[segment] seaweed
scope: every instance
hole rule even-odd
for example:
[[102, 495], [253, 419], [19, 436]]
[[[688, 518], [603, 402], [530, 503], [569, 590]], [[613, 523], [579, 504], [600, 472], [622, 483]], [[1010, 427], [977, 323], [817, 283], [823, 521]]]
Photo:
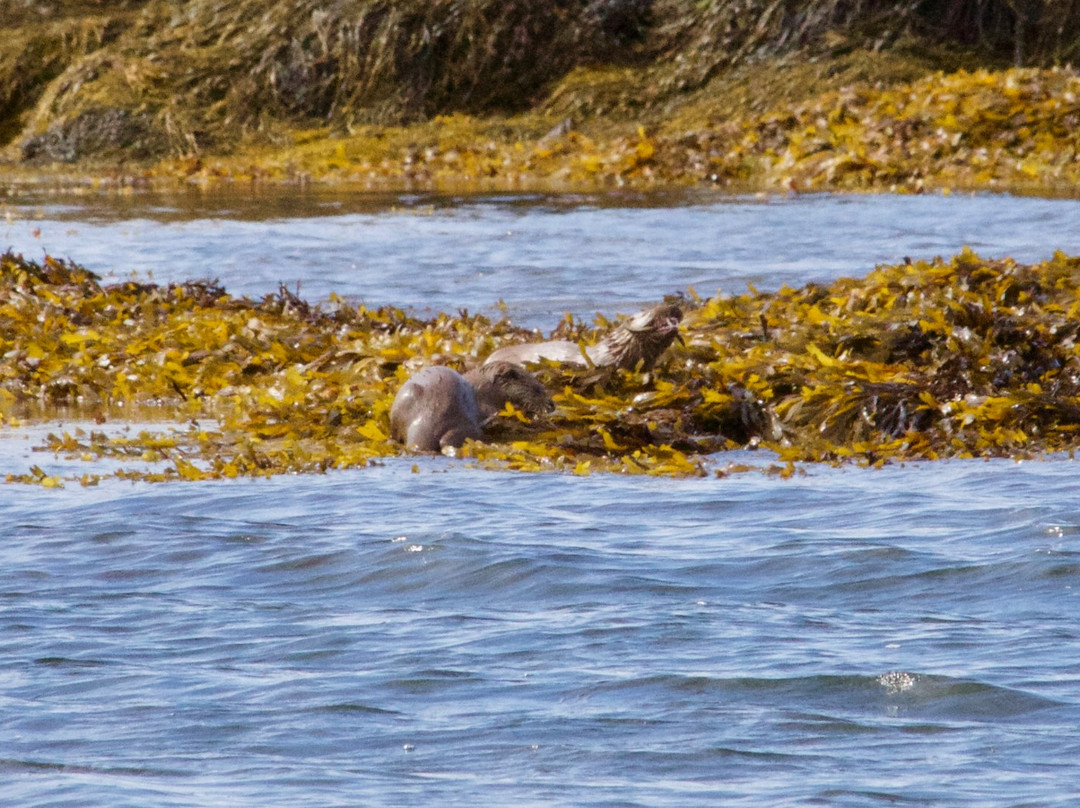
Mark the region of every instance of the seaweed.
[[[793, 289], [682, 299], [684, 344], [674, 344], [647, 376], [635, 371], [542, 364], [538, 371], [557, 408], [531, 417], [508, 404], [487, 429], [484, 442], [467, 441], [458, 456], [483, 467], [582, 474], [598, 472], [663, 475], [730, 474], [747, 466], [717, 467], [727, 449], [760, 447], [777, 453], [785, 477], [801, 462], [854, 462], [868, 465], [949, 457], [1023, 457], [1075, 450], [1080, 436], [1080, 258], [1062, 255], [1031, 265], [964, 252], [953, 257], [878, 267], [865, 277]], [[446, 364], [464, 371], [524, 334], [509, 322], [463, 313], [420, 319], [393, 307], [370, 309], [333, 298], [314, 306], [284, 288], [259, 300], [233, 296], [212, 280], [169, 285], [129, 282], [108, 285], [75, 263], [47, 257], [40, 263], [9, 253], [0, 256], [0, 419], [45, 418], [58, 407], [96, 421], [154, 419], [173, 428], [118, 438], [99, 433], [52, 436], [47, 449], [70, 457], [159, 460], [160, 470], [119, 469], [110, 476], [155, 480], [257, 476], [361, 466], [404, 451], [389, 439], [389, 409], [395, 392], [410, 374], [426, 364]], [[600, 316], [596, 325], [575, 324], [573, 331], [586, 345], [599, 342], [612, 325]], [[54, 485], [63, 481], [32, 470], [9, 480]]]
[[[514, 130], [494, 139], [500, 157], [480, 167], [496, 171], [518, 142], [545, 149], [544, 136], [565, 120], [598, 147], [566, 161], [554, 161], [577, 183], [603, 176], [648, 175], [614, 139], [632, 137], [638, 126], [683, 140], [651, 144], [666, 154], [653, 171], [684, 158], [700, 168], [695, 178], [743, 176], [747, 166], [712, 163], [726, 152], [706, 119], [719, 116], [750, 132], [754, 117], [773, 111], [781, 117], [758, 125], [784, 131], [782, 110], [844, 88], [887, 89], [939, 70], [1062, 65], [1079, 55], [1073, 31], [1080, 22], [1075, 4], [971, 0], [931, 3], [903, 0], [778, 2], [774, 0], [547, 0], [527, 3], [502, 0], [302, 0], [298, 2], [194, 0], [181, 4], [157, 1], [0, 0], [0, 14], [8, 25], [0, 35], [0, 139], [13, 163], [110, 165], [119, 159], [143, 165], [160, 158], [192, 160], [249, 153], [262, 146], [284, 151], [318, 131], [317, 138], [356, 153], [353, 136], [379, 138], [378, 128], [428, 124], [439, 117], [480, 117], [462, 151], [482, 152], [499, 128]], [[877, 169], [881, 159], [854, 148], [826, 168], [842, 180]], [[457, 172], [461, 181], [488, 176], [465, 165]], [[793, 135], [818, 145], [805, 120]], [[693, 172], [685, 165], [671, 176], [686, 180]], [[995, 118], [996, 128], [1019, 128]], [[833, 125], [833, 136], [851, 141]]]
[[363, 128], [346, 137], [327, 138], [325, 132], [297, 139], [291, 147], [233, 157], [162, 161], [149, 172], [163, 181], [213, 183], [223, 179], [262, 182], [327, 182], [367, 188], [419, 187], [449, 189], [544, 187], [654, 187], [675, 184], [703, 184], [738, 190], [782, 190], [789, 192], [828, 190], [921, 192], [983, 189], [1072, 194], [1080, 182], [1080, 74], [1071, 69], [1012, 69], [1004, 71], [937, 73], [911, 82], [880, 86], [856, 85], [740, 118], [725, 117], [713, 105], [700, 105], [655, 126], [632, 125], [589, 136], [569, 119], [545, 132], [532, 117], [492, 123], [462, 115], [444, 116], [403, 129]]

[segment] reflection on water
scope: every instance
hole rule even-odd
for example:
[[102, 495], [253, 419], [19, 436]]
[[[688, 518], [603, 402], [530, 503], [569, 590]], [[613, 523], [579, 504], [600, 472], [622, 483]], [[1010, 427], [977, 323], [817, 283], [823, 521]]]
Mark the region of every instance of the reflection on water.
[[[1066, 806], [1080, 803], [1080, 514], [1076, 464], [1070, 460], [918, 463], [875, 470], [815, 467], [787, 481], [755, 474], [684, 480], [493, 473], [440, 457], [404, 457], [362, 470], [296, 477], [158, 485], [109, 480], [93, 488], [0, 487], [0, 791], [7, 804], [25, 806], [506, 805], [657, 806]], [[254, 200], [134, 197], [129, 207], [48, 205], [11, 209], [3, 240], [31, 256], [45, 248], [117, 277], [136, 270], [169, 281], [214, 274], [232, 290], [257, 295], [298, 280], [309, 298], [338, 293], [422, 309], [484, 308], [503, 297], [516, 318], [548, 328], [561, 311], [626, 311], [671, 290], [778, 286], [865, 272], [879, 261], [954, 252], [966, 243], [987, 254], [1039, 259], [1056, 247], [1080, 254], [1078, 203], [1001, 197], [816, 197], [774, 200], [634, 197], [344, 198], [312, 195]], [[0, 429], [0, 461], [70, 473], [82, 462], [31, 451], [44, 431], [126, 428], [111, 422]], [[765, 464], [764, 452], [738, 458]]]
[[46, 204], [11, 207], [12, 222], [0, 225], [3, 242], [31, 257], [46, 251], [74, 259], [112, 279], [136, 273], [164, 282], [216, 277], [233, 293], [262, 296], [283, 283], [315, 301], [334, 293], [375, 305], [404, 306], [421, 312], [469, 310], [491, 312], [500, 299], [519, 324], [550, 329], [567, 310], [577, 316], [633, 311], [667, 294], [694, 288], [700, 295], [743, 291], [748, 283], [764, 289], [866, 273], [877, 264], [954, 253], [966, 245], [986, 255], [1031, 260], [1049, 257], [1055, 249], [1080, 254], [1080, 202], [999, 196], [824, 196], [729, 199], [695, 193], [677, 197], [643, 195], [444, 197], [336, 196], [313, 194], [209, 197], [209, 210], [198, 206], [201, 196], [92, 200], [85, 205]]

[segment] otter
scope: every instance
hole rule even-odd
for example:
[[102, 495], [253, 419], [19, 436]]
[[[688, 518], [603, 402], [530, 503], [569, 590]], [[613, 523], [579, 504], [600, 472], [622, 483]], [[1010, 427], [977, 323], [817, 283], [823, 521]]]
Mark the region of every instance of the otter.
[[508, 362], [490, 360], [483, 365], [468, 372], [463, 376], [473, 389], [482, 421], [486, 422], [495, 416], [508, 402], [529, 415], [539, 415], [553, 411], [555, 405], [546, 389], [538, 379], [519, 365]]
[[432, 366], [421, 369], [404, 383], [395, 397], [390, 414], [391, 436], [411, 449], [437, 452], [450, 447], [459, 448], [467, 438], [479, 440], [483, 435], [482, 426], [509, 402], [529, 414], [540, 414], [552, 410], [554, 405], [546, 390], [538, 380], [518, 365], [496, 361], [463, 374], [444, 366]]
[[576, 343], [565, 340], [557, 340], [508, 346], [496, 350], [487, 358], [486, 363], [507, 362], [521, 365], [546, 360], [572, 365], [608, 367], [649, 372], [659, 358], [675, 339], [679, 338], [678, 327], [683, 315], [678, 305], [664, 303], [637, 313], [626, 319], [595, 345], [584, 349]]
[[407, 380], [398, 391], [391, 408], [390, 416], [391, 436], [412, 449], [437, 452], [448, 447], [460, 447], [467, 438], [478, 439], [482, 435], [479, 410], [473, 389], [460, 373], [450, 368], [442, 366], [430, 366], [422, 369]]

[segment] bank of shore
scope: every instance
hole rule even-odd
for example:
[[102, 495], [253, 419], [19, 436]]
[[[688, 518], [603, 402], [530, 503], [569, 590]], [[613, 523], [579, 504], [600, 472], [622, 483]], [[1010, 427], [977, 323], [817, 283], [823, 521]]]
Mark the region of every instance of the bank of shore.
[[322, 183], [360, 188], [484, 190], [707, 185], [730, 189], [771, 191], [981, 189], [1072, 196], [1080, 179], [1080, 76], [1067, 64], [1080, 48], [1050, 7], [1014, 20], [1007, 4], [979, 4], [989, 17], [965, 24], [966, 3], [954, 0], [935, 17], [916, 3], [878, 2], [854, 12], [820, 0], [786, 11], [752, 1], [743, 8], [725, 0], [694, 4], [693, 11], [665, 0], [590, 0], [529, 4], [427, 0], [348, 0], [328, 9], [309, 2], [282, 5], [255, 0], [226, 4], [197, 0], [180, 8], [143, 0], [0, 2], [8, 26], [0, 37], [0, 176], [8, 190], [24, 184], [76, 187], [176, 186], [263, 183]]

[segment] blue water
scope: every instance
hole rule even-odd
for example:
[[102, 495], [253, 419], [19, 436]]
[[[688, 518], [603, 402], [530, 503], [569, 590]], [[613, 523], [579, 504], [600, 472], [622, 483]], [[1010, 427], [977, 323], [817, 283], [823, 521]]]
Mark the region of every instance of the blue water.
[[[1071, 806], [1080, 804], [1080, 467], [1071, 460], [920, 463], [875, 470], [810, 466], [789, 481], [757, 474], [682, 480], [485, 472], [439, 457], [394, 459], [379, 467], [320, 475], [158, 486], [114, 481], [56, 491], [8, 484], [0, 492], [0, 803], [21, 806], [552, 806]], [[803, 234], [822, 246], [807, 273], [826, 275], [874, 249], [857, 224], [880, 218], [891, 200], [934, 232], [900, 234], [880, 251], [946, 241], [952, 202], [971, 241], [1024, 243], [1035, 253], [1077, 241], [1076, 202], [926, 198], [928, 212], [904, 198], [820, 198], [787, 203], [742, 202], [746, 244], [759, 243], [758, 258], [740, 262], [725, 284], [760, 271], [773, 284], [798, 282], [799, 272], [766, 273], [773, 245]], [[443, 230], [495, 231], [512, 215], [526, 232], [546, 231], [550, 254], [573, 255], [596, 287], [596, 308], [622, 311], [621, 297], [600, 298], [605, 265], [588, 243], [566, 244], [550, 218], [579, 234], [596, 222], [670, 216], [673, 224], [650, 255], [682, 255], [706, 237], [681, 228], [685, 221], [723, 220], [729, 202], [622, 208], [544, 203], [533, 212], [485, 199], [433, 211]], [[38, 434], [1, 429], [1, 469], [95, 467], [30, 451]], [[124, 252], [106, 237], [126, 220], [85, 225], [73, 213], [72, 257]], [[173, 254], [192, 257], [169, 271], [190, 278], [207, 248], [181, 220], [137, 220], [174, 233]], [[687, 261], [671, 258], [681, 269], [657, 271], [657, 287], [700, 282]], [[522, 278], [517, 299], [544, 300], [552, 277]], [[844, 210], [851, 238], [814, 233], [806, 222], [837, 221]], [[979, 231], [966, 203], [999, 210], [992, 233]], [[256, 224], [237, 218], [220, 226], [255, 228], [238, 250], [259, 250]], [[470, 264], [442, 241], [446, 274]], [[317, 230], [318, 220], [303, 218], [263, 226]], [[377, 293], [403, 299], [415, 279]], [[767, 462], [762, 453], [739, 453], [738, 461]], [[362, 216], [406, 216], [388, 207]], [[553, 318], [560, 304], [532, 311]]]
[[324, 477], [65, 491], [5, 489], [2, 598], [0, 767], [12, 805], [691, 805], [1074, 805], [1080, 797], [1080, 602], [1080, 511], [1073, 463], [947, 463], [875, 471], [820, 469], [788, 482], [758, 476], [685, 481], [534, 476], [473, 471], [430, 459], [414, 475], [411, 461]]
[[557, 197], [501, 196], [482, 198], [336, 196], [300, 193], [256, 198], [201, 196], [101, 200], [85, 206], [51, 202], [9, 207], [10, 224], [0, 206], [0, 244], [37, 258], [44, 251], [71, 258], [114, 281], [135, 274], [167, 283], [207, 277], [220, 279], [232, 293], [258, 297], [277, 290], [280, 282], [314, 302], [334, 293], [375, 306], [389, 304], [427, 312], [467, 310], [494, 313], [500, 300], [518, 324], [550, 330], [566, 310], [580, 316], [635, 311], [669, 293], [694, 288], [701, 296], [745, 291], [747, 283], [766, 289], [865, 274], [877, 264], [954, 254], [966, 245], [987, 256], [1011, 255], [1019, 260], [1046, 259], [1057, 249], [1080, 255], [1080, 201], [996, 196], [827, 196], [718, 199], [714, 196], [650, 197], [619, 195]]

